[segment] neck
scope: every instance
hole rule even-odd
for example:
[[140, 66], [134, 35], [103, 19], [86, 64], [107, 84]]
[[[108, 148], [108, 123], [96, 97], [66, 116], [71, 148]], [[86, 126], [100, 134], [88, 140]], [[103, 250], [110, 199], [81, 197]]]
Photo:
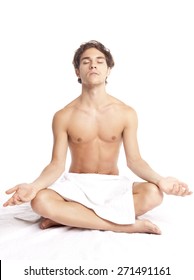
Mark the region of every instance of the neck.
[[83, 86], [82, 89], [81, 97], [81, 101], [89, 106], [98, 107], [102, 105], [106, 102], [108, 95], [106, 91], [104, 86], [98, 87], [89, 87]]

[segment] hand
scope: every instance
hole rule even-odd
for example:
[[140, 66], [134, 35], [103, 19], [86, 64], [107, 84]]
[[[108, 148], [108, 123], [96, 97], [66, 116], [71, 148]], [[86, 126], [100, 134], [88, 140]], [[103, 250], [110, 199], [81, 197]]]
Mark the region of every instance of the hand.
[[158, 184], [159, 187], [164, 193], [174, 195], [180, 196], [184, 196], [192, 194], [192, 193], [189, 189], [187, 184], [176, 179], [176, 178], [171, 177], [167, 177], [165, 178], [160, 180]]
[[33, 184], [29, 184], [23, 183], [25, 184], [19, 184], [12, 188], [7, 190], [6, 193], [7, 194], [13, 194], [11, 198], [6, 202], [3, 205], [4, 207], [9, 206], [19, 205], [23, 203], [31, 201], [36, 195], [37, 191], [34, 189], [34, 185]]

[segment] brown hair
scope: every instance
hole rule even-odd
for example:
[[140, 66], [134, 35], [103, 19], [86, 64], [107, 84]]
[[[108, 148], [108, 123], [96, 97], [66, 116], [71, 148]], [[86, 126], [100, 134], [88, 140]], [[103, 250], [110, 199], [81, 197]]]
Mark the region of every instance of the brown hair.
[[[80, 46], [75, 52], [73, 59], [73, 64], [75, 69], [79, 69], [80, 64], [80, 60], [81, 56], [85, 50], [89, 49], [90, 48], [95, 48], [97, 49], [105, 55], [106, 62], [108, 66], [108, 67], [112, 68], [114, 65], [114, 61], [109, 49], [108, 49], [101, 43], [97, 41], [93, 40], [90, 41], [82, 44]], [[81, 83], [81, 79], [79, 77], [78, 82]]]

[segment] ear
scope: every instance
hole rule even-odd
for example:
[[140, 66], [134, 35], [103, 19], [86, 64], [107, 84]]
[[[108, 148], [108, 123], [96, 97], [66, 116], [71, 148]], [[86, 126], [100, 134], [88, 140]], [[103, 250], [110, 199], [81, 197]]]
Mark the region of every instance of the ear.
[[110, 75], [111, 69], [109, 66], [107, 72], [107, 77]]
[[80, 73], [79, 68], [78, 70], [76, 67], [75, 72], [78, 78], [80, 78]]

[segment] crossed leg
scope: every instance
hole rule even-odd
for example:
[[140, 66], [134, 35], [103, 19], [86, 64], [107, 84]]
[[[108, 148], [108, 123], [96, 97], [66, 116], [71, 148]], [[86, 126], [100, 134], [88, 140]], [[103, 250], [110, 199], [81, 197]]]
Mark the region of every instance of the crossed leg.
[[101, 218], [94, 213], [94, 211], [76, 202], [68, 202], [64, 200], [61, 196], [54, 191], [50, 189], [41, 190], [37, 195], [32, 201], [31, 203], [33, 210], [44, 218], [39, 226], [43, 229], [53, 226], [59, 225], [63, 225], [80, 228], [113, 231], [117, 232], [136, 233], [147, 233], [162, 234], [158, 227], [148, 220], [138, 220], [137, 217], [143, 214], [157, 206], [162, 202], [162, 194], [158, 188], [158, 187], [153, 184], [144, 182], [146, 183], [135, 183], [133, 189], [134, 200], [134, 204], [136, 216], [136, 220], [134, 224], [126, 225], [116, 224]]

